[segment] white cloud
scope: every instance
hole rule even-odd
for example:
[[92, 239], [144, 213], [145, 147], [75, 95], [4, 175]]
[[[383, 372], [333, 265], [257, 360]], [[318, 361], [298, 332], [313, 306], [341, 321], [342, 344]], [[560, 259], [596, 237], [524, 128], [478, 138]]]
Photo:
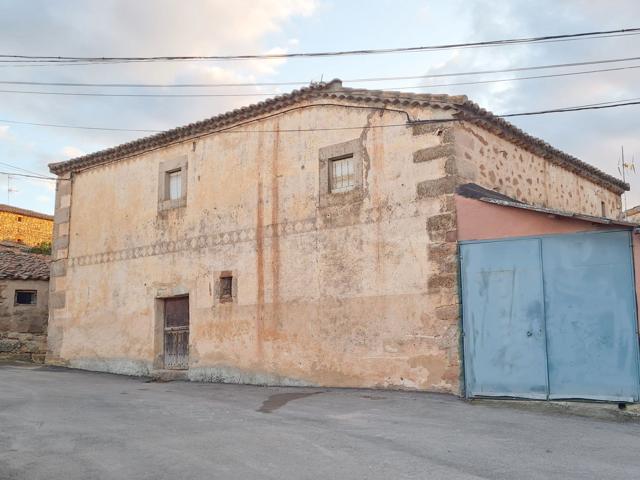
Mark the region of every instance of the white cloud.
[[11, 140], [15, 137], [9, 132], [9, 126], [4, 125], [0, 125], [0, 140]]
[[53, 198], [53, 196], [51, 195], [38, 195], [36, 198], [36, 199], [39, 203], [48, 205], [52, 204]]
[[72, 146], [65, 146], [62, 150], [62, 154], [66, 159], [73, 158], [82, 156], [86, 153], [84, 151], [76, 147]]
[[[540, 35], [614, 29], [627, 24], [629, 19], [640, 17], [640, 2], [629, 0], [618, 0], [614, 10], [608, 2], [589, 2], [582, 0], [528, 2], [524, 0], [509, 2], [495, 2], [491, 0], [476, 0], [467, 9], [468, 2], [455, 0], [461, 12], [458, 31], [467, 33], [466, 37], [456, 38], [459, 42], [536, 36]], [[483, 107], [498, 113], [510, 113], [540, 110], [637, 97], [637, 86], [640, 82], [640, 70], [623, 71], [534, 80], [440, 88], [441, 93], [465, 94]], [[625, 145], [625, 151], [640, 157], [640, 141], [637, 134], [638, 107], [627, 107], [618, 109], [514, 118], [509, 120], [532, 134], [614, 176], [619, 176], [617, 168], [621, 145]], [[636, 36], [629, 37], [463, 50], [442, 54], [446, 60], [433, 63], [425, 73], [435, 73], [492, 69], [616, 58], [632, 57], [640, 46], [640, 38]], [[423, 83], [444, 83], [537, 75], [570, 71], [565, 69], [444, 79], [440, 82], [428, 80]], [[626, 179], [632, 184], [632, 191], [629, 195], [629, 205], [640, 203], [640, 174]], [[572, 70], [592, 69], [587, 67]]]
[[[55, 3], [41, 2], [36, 9], [33, 4], [18, 2], [4, 9], [0, 18], [0, 43], [5, 50], [29, 54], [41, 54], [45, 38], [47, 51], [55, 54], [92, 56], [216, 55], [286, 51], [281, 48], [273, 48], [272, 37], [280, 44], [289, 40], [282, 32], [291, 19], [313, 15], [320, 0], [259, 0], [232, 2], [225, 0], [191, 0], [187, 3], [170, 0], [104, 0], [88, 7], [71, 0], [61, 0]], [[64, 101], [57, 97], [15, 96], [3, 98], [3, 112], [15, 118], [51, 123], [117, 126], [123, 128], [165, 129], [191, 122], [262, 99], [257, 97], [163, 98], [117, 98], [65, 97]], [[47, 78], [54, 81], [101, 83], [109, 82], [144, 83], [254, 82], [265, 76], [275, 74], [286, 61], [274, 60], [223, 62], [160, 62], [136, 64], [99, 65], [75, 68], [19, 69], [26, 80]], [[90, 152], [139, 137], [141, 133], [59, 130], [56, 136], [86, 152]], [[246, 88], [161, 90], [119, 89], [121, 93], [255, 93], [261, 90]]]
[[[278, 68], [287, 62], [285, 58], [273, 58], [271, 59], [251, 60], [247, 62], [247, 67], [256, 73], [262, 75], [272, 75], [277, 72]], [[264, 54], [271, 55], [279, 55], [287, 53], [286, 49], [279, 47], [275, 47], [264, 52]]]

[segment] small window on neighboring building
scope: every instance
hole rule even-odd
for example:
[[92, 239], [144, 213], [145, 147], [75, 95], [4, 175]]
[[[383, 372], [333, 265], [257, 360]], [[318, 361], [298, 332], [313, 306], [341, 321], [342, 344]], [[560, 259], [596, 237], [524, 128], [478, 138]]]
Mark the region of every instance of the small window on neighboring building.
[[602, 217], [606, 217], [606, 205], [604, 201], [601, 201], [601, 215]]
[[15, 290], [15, 305], [35, 305], [37, 302], [37, 292], [29, 290]]
[[182, 196], [182, 169], [167, 172], [167, 199], [172, 200], [179, 200]]
[[354, 159], [352, 153], [351, 155], [339, 158], [330, 159], [330, 190], [332, 193], [345, 192], [351, 190], [355, 187], [355, 180]]
[[17, 218], [17, 222], [22, 222], [22, 217], [18, 216]]
[[233, 277], [230, 275], [220, 276], [220, 301], [225, 302], [232, 301], [233, 293]]

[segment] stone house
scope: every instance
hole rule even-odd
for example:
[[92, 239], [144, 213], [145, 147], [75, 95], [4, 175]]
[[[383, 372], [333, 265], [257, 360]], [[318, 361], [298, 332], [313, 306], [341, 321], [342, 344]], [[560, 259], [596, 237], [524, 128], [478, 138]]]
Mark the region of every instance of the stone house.
[[51, 243], [52, 239], [53, 221], [53, 216], [4, 204], [0, 204], [0, 241], [10, 241], [20, 243], [29, 246], [38, 246], [44, 243]]
[[16, 247], [3, 242], [0, 246], [0, 359], [44, 362], [46, 350], [46, 335], [48, 315], [49, 275], [50, 256], [30, 253], [23, 248]]
[[[532, 223], [552, 233], [630, 228], [621, 217], [621, 195], [628, 185], [527, 134], [461, 96], [418, 94], [343, 88], [339, 80], [316, 85], [182, 127], [68, 161], [49, 165], [57, 180], [47, 363], [139, 376], [176, 368], [193, 380], [265, 384], [418, 389], [463, 394], [471, 390], [465, 377], [461, 287], [460, 250], [465, 242], [485, 234], [462, 211], [488, 212], [484, 206], [548, 218], [553, 215], [563, 227]], [[471, 184], [484, 193], [471, 199], [458, 189]], [[518, 230], [499, 233], [495, 235], [521, 235]]]
[[624, 218], [629, 221], [635, 222], [636, 223], [640, 223], [640, 205], [632, 207], [624, 212]]

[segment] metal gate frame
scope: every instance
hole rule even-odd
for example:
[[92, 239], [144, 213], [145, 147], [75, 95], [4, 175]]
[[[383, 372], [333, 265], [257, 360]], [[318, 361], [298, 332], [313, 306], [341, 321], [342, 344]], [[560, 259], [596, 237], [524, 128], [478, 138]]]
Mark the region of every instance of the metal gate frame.
[[[514, 240], [537, 239], [542, 239], [546, 237], [563, 236], [575, 236], [599, 234], [618, 232], [627, 232], [629, 236], [629, 259], [631, 266], [631, 274], [633, 282], [633, 304], [635, 345], [636, 369], [636, 378], [638, 385], [638, 400], [640, 400], [640, 319], [638, 315], [638, 297], [636, 287], [637, 281], [635, 269], [635, 261], [633, 239], [634, 230], [624, 229], [567, 233], [555, 234], [545, 234], [481, 240], [458, 240], [458, 290], [460, 301], [460, 318], [459, 325], [461, 334], [460, 339], [461, 344], [459, 349], [462, 359], [461, 363], [462, 367], [460, 376], [462, 389], [462, 395], [466, 398], [483, 398], [479, 395], [471, 396], [468, 384], [467, 374], [469, 354], [465, 333], [464, 295], [466, 287], [463, 280], [462, 265], [462, 245], [468, 245], [484, 243], [494, 243]], [[545, 340], [545, 363], [547, 383], [547, 396], [540, 400], [555, 400], [550, 398], [549, 385], [549, 367], [546, 320], [546, 306], [543, 306], [544, 314]], [[488, 398], [521, 398], [503, 395]], [[543, 254], [541, 241], [539, 253], [541, 263]], [[615, 400], [602, 400], [585, 398], [584, 400], [607, 401], [617, 401]], [[542, 266], [541, 276], [544, 277], [544, 271]], [[544, 278], [542, 287], [544, 292]], [[578, 398], [567, 398], [570, 400]]]

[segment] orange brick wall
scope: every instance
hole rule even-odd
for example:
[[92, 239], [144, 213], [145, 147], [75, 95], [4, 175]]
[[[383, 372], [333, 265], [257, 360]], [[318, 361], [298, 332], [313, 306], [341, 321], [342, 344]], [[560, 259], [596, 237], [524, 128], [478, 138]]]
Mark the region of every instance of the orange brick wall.
[[52, 237], [53, 221], [9, 212], [0, 211], [0, 240], [8, 240], [16, 242], [20, 242], [30, 246], [36, 246], [44, 242], [52, 242]]

